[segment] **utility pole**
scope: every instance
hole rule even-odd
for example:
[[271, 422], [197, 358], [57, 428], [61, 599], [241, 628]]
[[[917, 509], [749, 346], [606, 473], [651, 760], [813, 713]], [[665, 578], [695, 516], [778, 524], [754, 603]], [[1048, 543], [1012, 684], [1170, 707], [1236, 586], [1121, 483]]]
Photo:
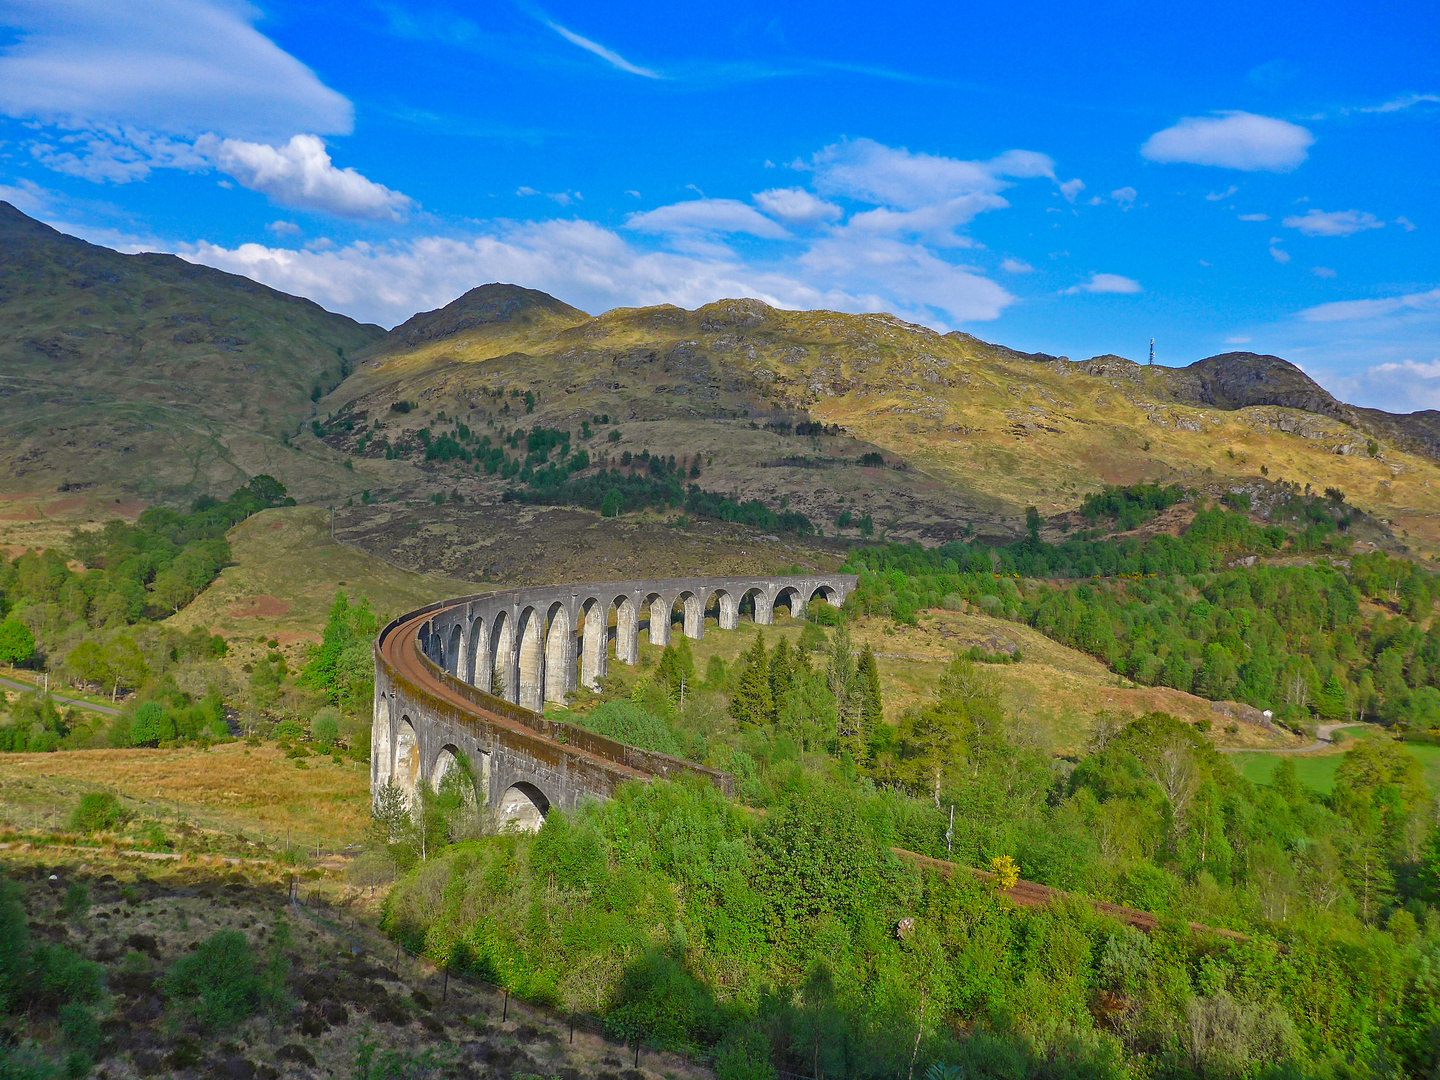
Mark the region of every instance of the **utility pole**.
[[947, 861], [951, 858], [952, 851], [953, 831], [954, 807], [953, 803], [950, 808], [949, 823], [945, 836], [947, 848]]
[[1153, 366], [1155, 362], [1155, 358], [1154, 347], [1155, 343], [1153, 338], [1150, 339], [1149, 352], [1149, 366]]

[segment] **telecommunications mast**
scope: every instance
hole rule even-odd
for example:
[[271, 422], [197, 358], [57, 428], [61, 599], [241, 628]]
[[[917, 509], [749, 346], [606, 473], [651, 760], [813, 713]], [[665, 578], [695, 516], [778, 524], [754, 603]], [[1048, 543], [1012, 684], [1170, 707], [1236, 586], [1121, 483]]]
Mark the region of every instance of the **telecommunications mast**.
[[1153, 367], [1155, 360], [1154, 345], [1155, 343], [1153, 338], [1150, 339], [1149, 356], [1149, 365]]

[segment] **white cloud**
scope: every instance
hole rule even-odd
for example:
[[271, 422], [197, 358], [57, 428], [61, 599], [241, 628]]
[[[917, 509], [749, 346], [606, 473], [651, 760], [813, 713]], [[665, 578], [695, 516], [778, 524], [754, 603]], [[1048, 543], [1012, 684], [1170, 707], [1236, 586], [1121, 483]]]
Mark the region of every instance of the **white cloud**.
[[1407, 358], [1368, 366], [1352, 376], [1343, 376], [1337, 381], [1348, 399], [1401, 413], [1422, 409], [1440, 409], [1440, 355], [1427, 361]]
[[1064, 294], [1090, 293], [1095, 294], [1114, 294], [1131, 295], [1141, 293], [1143, 289], [1139, 282], [1124, 276], [1107, 273], [1092, 273], [1090, 280], [1063, 290]]
[[1142, 156], [1155, 162], [1200, 164], [1249, 171], [1288, 171], [1303, 163], [1315, 138], [1307, 129], [1286, 121], [1239, 111], [1228, 111], [1209, 117], [1190, 117], [1151, 136], [1141, 147]]
[[1337, 273], [1334, 269], [1322, 266], [1316, 266], [1311, 268], [1311, 273], [1318, 278], [1327, 279], [1332, 279], [1336, 277]]
[[663, 234], [709, 233], [728, 234], [746, 234], [765, 239], [787, 239], [790, 235], [785, 229], [750, 206], [737, 200], [704, 198], [660, 207], [650, 211], [630, 215], [626, 222], [627, 228], [642, 232]]
[[516, 189], [516, 195], [522, 197], [526, 197], [540, 194], [539, 190], [523, 185]]
[[1014, 299], [1006, 290], [976, 272], [940, 260], [924, 248], [890, 240], [862, 243], [849, 236], [826, 237], [797, 258], [750, 265], [722, 249], [700, 255], [642, 250], [613, 231], [588, 222], [573, 220], [529, 223], [496, 222], [475, 238], [430, 237], [386, 244], [359, 242], [328, 250], [295, 250], [248, 243], [232, 249], [205, 242], [182, 247], [184, 257], [259, 280], [359, 318], [394, 325], [417, 311], [441, 306], [475, 285], [488, 281], [521, 281], [593, 312], [613, 307], [673, 303], [690, 309], [723, 297], [754, 297], [781, 308], [826, 308], [852, 312], [891, 311], [911, 320], [946, 328], [963, 321], [993, 319]]
[[843, 213], [842, 207], [821, 199], [802, 188], [794, 187], [768, 190], [756, 193], [752, 197], [756, 205], [766, 214], [781, 221], [796, 225], [812, 225], [839, 220]]
[[[815, 188], [822, 194], [837, 195], [902, 210], [994, 195], [1009, 186], [1006, 178], [1054, 177], [1054, 162], [1045, 155], [1028, 151], [1010, 151], [986, 162], [962, 160], [889, 147], [866, 138], [830, 145], [816, 153], [806, 168], [815, 172]], [[1009, 205], [998, 197], [983, 209]]]
[[1248, 336], [1234, 336], [1225, 339], [1224, 343], [1231, 345], [1242, 345], [1251, 343], [1252, 338]]
[[1276, 262], [1282, 265], [1289, 263], [1291, 260], [1291, 255], [1278, 246], [1282, 242], [1281, 238], [1276, 237], [1272, 237], [1270, 242], [1269, 253]]
[[1418, 227], [1403, 216], [1400, 216], [1395, 219], [1394, 223], [1401, 226], [1406, 232], [1414, 232]]
[[638, 199], [642, 197], [640, 192], [636, 190], [627, 190], [623, 193]]
[[409, 197], [373, 182], [352, 169], [336, 169], [321, 139], [313, 135], [296, 135], [280, 147], [231, 139], [200, 138], [195, 148], [213, 160], [218, 168], [247, 188], [264, 193], [280, 204], [355, 218], [399, 220], [416, 204]]
[[876, 236], [918, 237], [938, 246], [969, 247], [972, 242], [954, 232], [981, 213], [1010, 206], [998, 192], [1010, 187], [1013, 179], [1045, 177], [1054, 180], [1054, 162], [1047, 156], [1031, 151], [1011, 150], [988, 161], [967, 161], [888, 147], [866, 138], [830, 145], [815, 154], [810, 163], [796, 163], [800, 169], [814, 173], [813, 187], [822, 195], [837, 196], [872, 205], [875, 209], [854, 213], [844, 228]]
[[1084, 182], [1078, 178], [1059, 183], [1057, 186], [1063, 197], [1068, 201], [1073, 203], [1078, 195], [1085, 187]]
[[227, 137], [269, 140], [286, 138], [298, 131], [345, 135], [354, 127], [351, 102], [322, 83], [311, 70], [253, 28], [261, 13], [247, 3], [198, 0], [147, 0], [143, 3], [117, 3], [112, 0], [10, 0], [0, 17], [0, 24], [17, 31], [17, 40], [0, 54], [0, 112], [21, 119], [34, 119], [67, 129], [117, 132], [130, 128], [191, 138], [211, 131]]
[[1013, 258], [1006, 258], [1000, 263], [1000, 268], [1008, 273], [1021, 274], [1033, 272], [1034, 268], [1029, 263], [1019, 259]]
[[662, 79], [662, 75], [656, 71], [633, 64], [617, 53], [594, 41], [580, 35], [553, 21], [548, 21], [547, 25], [568, 42], [604, 60], [617, 69], [630, 74], [652, 79]]
[[354, 114], [349, 99], [324, 85], [312, 71], [253, 27], [262, 14], [243, 0], [154, 0], [128, 4], [94, 0], [12, 0], [0, 16], [0, 25], [17, 32], [15, 43], [0, 51], [0, 113], [25, 120], [37, 133], [26, 146], [34, 159], [52, 170], [97, 182], [126, 183], [145, 179], [155, 169], [168, 168], [202, 172], [215, 167], [280, 203], [353, 217], [396, 218], [414, 205], [411, 200], [350, 170], [334, 168], [320, 135], [350, 133]]
[[1269, 220], [1269, 215], [1264, 213], [1252, 213], [1248, 214], [1239, 215], [1238, 220], [1246, 222], [1263, 222]]
[[1333, 212], [1323, 212], [1317, 209], [1311, 209], [1304, 215], [1294, 215], [1284, 218], [1282, 224], [1286, 227], [1296, 229], [1309, 236], [1344, 237], [1366, 230], [1382, 228], [1385, 224], [1372, 214], [1353, 210]]
[[1123, 206], [1127, 206], [1133, 204], [1139, 193], [1133, 187], [1125, 186], [1111, 192], [1111, 196], [1115, 201]]
[[1309, 322], [1328, 322], [1372, 320], [1390, 316], [1415, 313], [1426, 315], [1440, 315], [1440, 287], [1426, 292], [1407, 294], [1391, 298], [1331, 302], [1306, 309], [1300, 312], [1300, 319]]
[[299, 235], [302, 231], [298, 225], [293, 222], [282, 220], [276, 220], [267, 225], [268, 230], [280, 236], [286, 236]]
[[48, 209], [50, 202], [50, 193], [31, 181], [22, 179], [14, 186], [0, 184], [0, 200], [8, 202], [23, 212], [31, 216], [37, 216]]
[[1209, 193], [1204, 197], [1208, 201], [1220, 201], [1229, 197], [1237, 193], [1239, 189], [1236, 185], [1231, 185], [1228, 189], [1223, 192], [1213, 192]]

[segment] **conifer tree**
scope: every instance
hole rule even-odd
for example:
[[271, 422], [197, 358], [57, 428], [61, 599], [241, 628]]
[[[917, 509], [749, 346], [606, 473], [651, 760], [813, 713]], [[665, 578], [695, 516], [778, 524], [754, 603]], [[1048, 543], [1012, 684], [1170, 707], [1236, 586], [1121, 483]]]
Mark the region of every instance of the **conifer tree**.
[[769, 665], [769, 678], [772, 709], [770, 720], [774, 720], [775, 713], [780, 707], [793, 682], [794, 674], [791, 649], [786, 638], [781, 637], [771, 654]]
[[829, 654], [826, 671], [827, 684], [836, 702], [837, 718], [837, 737], [842, 741], [855, 739], [859, 733], [859, 705], [855, 663], [851, 653], [851, 642], [847, 627], [839, 626], [831, 636]]
[[741, 659], [743, 666], [730, 706], [731, 715], [742, 725], [759, 725], [767, 722], [773, 714], [773, 701], [771, 696], [767, 655], [762, 632], [757, 631], [754, 644]]
[[862, 651], [857, 667], [857, 680], [859, 687], [860, 740], [862, 748], [868, 747], [880, 725], [884, 723], [880, 683], [877, 663], [871, 647], [868, 643]]

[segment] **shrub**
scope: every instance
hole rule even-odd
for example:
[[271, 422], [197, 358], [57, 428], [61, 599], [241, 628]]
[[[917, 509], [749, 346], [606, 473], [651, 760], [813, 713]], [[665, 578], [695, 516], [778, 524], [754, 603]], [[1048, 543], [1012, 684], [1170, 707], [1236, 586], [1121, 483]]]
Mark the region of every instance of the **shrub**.
[[303, 729], [298, 720], [292, 719], [281, 720], [275, 730], [275, 734], [278, 739], [297, 739], [303, 735]]
[[133, 746], [153, 746], [166, 739], [174, 738], [176, 734], [175, 724], [158, 702], [151, 701], [140, 704], [130, 722], [130, 741]]
[[109, 792], [93, 792], [83, 795], [70, 819], [69, 826], [72, 830], [86, 834], [113, 829], [123, 824], [128, 815], [115, 796]]
[[270, 964], [263, 967], [257, 963], [251, 944], [245, 935], [235, 930], [220, 930], [202, 943], [198, 950], [178, 960], [163, 979], [163, 990], [180, 1011], [190, 1014], [201, 1027], [220, 1029], [232, 1028], [251, 1016], [282, 1004], [284, 989], [284, 947], [289, 941], [282, 922], [277, 927], [273, 941], [274, 951]]
[[328, 748], [336, 742], [339, 734], [338, 711], [333, 709], [322, 709], [313, 719], [311, 725], [311, 735], [316, 744], [323, 748]]
[[575, 718], [578, 725], [598, 734], [638, 747], [680, 757], [682, 751], [678, 738], [666, 722], [629, 701], [618, 700], [604, 703], [587, 715]]

